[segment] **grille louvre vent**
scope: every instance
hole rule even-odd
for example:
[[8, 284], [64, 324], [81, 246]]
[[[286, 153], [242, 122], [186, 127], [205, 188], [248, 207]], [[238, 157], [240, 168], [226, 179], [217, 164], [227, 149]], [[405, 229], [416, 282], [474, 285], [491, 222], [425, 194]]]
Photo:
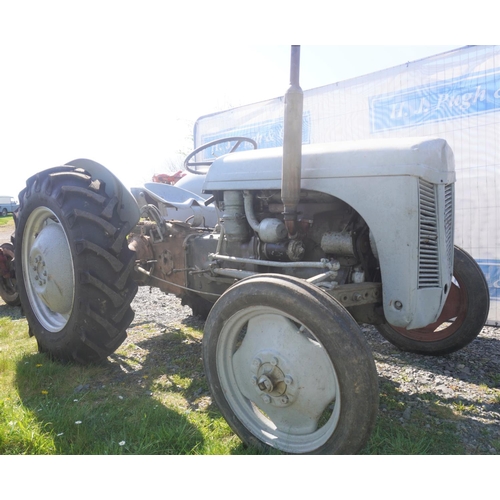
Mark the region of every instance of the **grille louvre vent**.
[[420, 179], [419, 186], [419, 263], [418, 288], [424, 288], [439, 287], [440, 283], [438, 243], [438, 227], [436, 186], [429, 182]]
[[445, 232], [447, 255], [448, 264], [449, 268], [448, 270], [451, 276], [453, 270], [452, 267], [454, 251], [453, 230], [453, 222], [454, 206], [453, 202], [454, 198], [453, 193], [453, 184], [449, 184], [445, 186]]

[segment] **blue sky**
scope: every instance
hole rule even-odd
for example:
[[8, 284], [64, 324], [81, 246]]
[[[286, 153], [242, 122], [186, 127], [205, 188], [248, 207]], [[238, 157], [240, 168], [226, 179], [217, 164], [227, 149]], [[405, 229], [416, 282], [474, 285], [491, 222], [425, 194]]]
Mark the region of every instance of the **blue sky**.
[[[197, 3], [194, 13], [186, 3], [182, 11], [172, 3], [153, 1], [136, 2], [48, 0], [41, 2], [22, 0], [7, 3], [0, 0], [0, 164], [4, 173], [0, 186], [0, 194], [16, 196], [27, 177], [38, 171], [82, 157], [90, 158], [110, 168], [129, 187], [149, 180], [153, 173], [162, 171], [179, 149], [187, 151], [194, 121], [201, 115], [283, 95], [289, 83], [290, 30], [281, 35], [277, 28], [286, 2], [264, 3], [257, 1], [240, 11], [230, 2]], [[301, 85], [304, 90], [340, 81], [445, 51], [461, 45], [394, 45], [393, 33], [363, 44], [363, 37], [322, 37], [306, 35], [306, 30], [297, 30], [306, 42], [301, 48]], [[324, 16], [316, 17], [314, 30], [340, 33], [341, 18], [329, 15], [327, 25]]]
[[[48, 46], [26, 48], [23, 55], [26, 65], [16, 69], [15, 76], [0, 84], [4, 88], [0, 126], [3, 143], [0, 153], [0, 163], [11, 167], [9, 178], [2, 181], [2, 194], [15, 196], [23, 186], [26, 178], [37, 171], [81, 157], [94, 159], [114, 171], [127, 186], [138, 185], [150, 179], [153, 173], [162, 171], [177, 151], [189, 149], [189, 138], [195, 120], [202, 115], [283, 95], [289, 84], [290, 46], [250, 46], [214, 47], [213, 53], [223, 52], [225, 57], [217, 56], [197, 61], [195, 52], [187, 46], [180, 54], [157, 49], [154, 53], [146, 47], [135, 47], [136, 54], [93, 46], [54, 49]], [[301, 47], [301, 85], [304, 90], [344, 80], [448, 50], [456, 46], [399, 47], [363, 46], [306, 46]], [[9, 61], [14, 66], [18, 65], [18, 59]]]

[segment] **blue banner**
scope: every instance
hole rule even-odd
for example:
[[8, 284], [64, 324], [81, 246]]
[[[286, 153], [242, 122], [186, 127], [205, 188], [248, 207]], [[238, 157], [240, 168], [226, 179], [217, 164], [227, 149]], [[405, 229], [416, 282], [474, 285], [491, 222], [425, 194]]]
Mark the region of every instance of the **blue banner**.
[[447, 120], [494, 111], [500, 108], [500, 69], [495, 69], [488, 73], [473, 74], [447, 81], [383, 95], [375, 96], [370, 99], [370, 121], [372, 133], [418, 125], [426, 123]]
[[[201, 136], [201, 144], [203, 144], [226, 137], [234, 136], [247, 137], [256, 141], [259, 149], [278, 147], [283, 146], [283, 128], [284, 130], [283, 118], [276, 121], [259, 122], [245, 127], [240, 127], [226, 130], [212, 134], [206, 134]], [[222, 143], [214, 146], [204, 152], [204, 159], [218, 157], [228, 153], [234, 144], [226, 143]], [[306, 112], [303, 117], [302, 130], [302, 144], [306, 144], [310, 143], [310, 113]], [[248, 143], [242, 143], [238, 151], [253, 149], [252, 145]]]
[[496, 301], [500, 300], [500, 260], [491, 260], [477, 259], [477, 263], [478, 263], [486, 278], [488, 285], [490, 295], [490, 299]]

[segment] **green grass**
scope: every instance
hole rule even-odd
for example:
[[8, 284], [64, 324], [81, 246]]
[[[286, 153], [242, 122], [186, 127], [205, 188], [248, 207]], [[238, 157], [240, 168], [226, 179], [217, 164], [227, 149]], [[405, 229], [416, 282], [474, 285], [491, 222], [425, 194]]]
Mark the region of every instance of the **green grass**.
[[[129, 332], [129, 338], [108, 362], [98, 366], [82, 366], [52, 362], [43, 354], [37, 352], [36, 341], [28, 336], [26, 320], [13, 316], [14, 309], [0, 303], [0, 455], [209, 455], [256, 454], [257, 450], [248, 448], [236, 437], [211, 401], [203, 370], [201, 355], [202, 332], [185, 326], [158, 329], [153, 325], [136, 325]], [[381, 382], [380, 409], [376, 427], [363, 455], [419, 455], [464, 454], [454, 423], [467, 408], [456, 405], [455, 411], [444, 406], [430, 393], [427, 398], [431, 415], [448, 417], [445, 424], [429, 425], [429, 416], [413, 412], [411, 420], [402, 422], [400, 417], [405, 408], [397, 388], [392, 382]]]
[[[172, 351], [171, 369], [161, 363], [146, 372], [133, 366], [136, 346], [126, 343], [107, 364], [86, 367], [52, 362], [44, 355], [37, 352], [36, 342], [28, 337], [26, 320], [0, 317], [0, 455], [39, 454], [106, 455], [129, 454], [139, 455], [170, 454], [190, 454], [215, 455], [249, 453], [238, 438], [233, 434], [224, 419], [207, 403], [208, 393], [203, 378], [201, 361], [186, 358], [186, 341], [198, 344], [201, 333], [194, 330], [178, 331], [164, 335]], [[179, 364], [180, 370], [171, 370]]]
[[12, 214], [10, 214], [5, 217], [0, 216], [0, 226], [4, 226], [11, 225], [14, 229], [14, 223]]
[[[364, 452], [366, 454], [401, 455], [462, 455], [465, 451], [456, 433], [456, 427], [454, 423], [455, 415], [447, 406], [441, 405], [439, 399], [433, 394], [421, 395], [422, 399], [427, 399], [428, 403], [429, 413], [424, 415], [421, 411], [412, 411], [411, 418], [408, 422], [401, 418], [406, 407], [402, 401], [397, 387], [389, 382], [382, 382], [380, 386], [380, 406], [383, 410], [379, 412], [376, 427]], [[430, 422], [432, 416], [439, 417], [440, 423]], [[441, 409], [445, 410], [446, 415], [441, 414]]]

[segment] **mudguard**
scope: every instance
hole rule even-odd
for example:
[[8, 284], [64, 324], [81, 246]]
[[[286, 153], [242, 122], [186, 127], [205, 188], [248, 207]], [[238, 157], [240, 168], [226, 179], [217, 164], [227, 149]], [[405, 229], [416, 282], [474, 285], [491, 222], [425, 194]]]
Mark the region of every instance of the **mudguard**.
[[105, 184], [105, 192], [111, 197], [116, 196], [118, 200], [118, 212], [120, 217], [123, 222], [127, 221], [130, 225], [130, 229], [136, 225], [140, 218], [140, 211], [136, 200], [119, 179], [108, 169], [102, 165], [92, 160], [86, 159], [77, 159], [65, 164], [77, 168], [81, 168], [89, 172], [93, 178], [102, 180]]

